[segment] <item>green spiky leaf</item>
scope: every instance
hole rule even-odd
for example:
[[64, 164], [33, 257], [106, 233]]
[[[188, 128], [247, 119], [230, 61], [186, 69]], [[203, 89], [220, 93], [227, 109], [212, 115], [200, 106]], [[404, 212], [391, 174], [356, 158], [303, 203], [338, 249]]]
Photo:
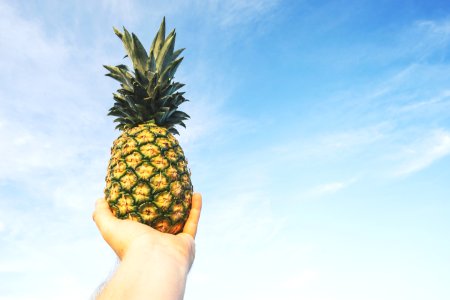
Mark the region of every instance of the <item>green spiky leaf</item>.
[[157, 56], [156, 63], [156, 70], [161, 73], [162, 73], [165, 67], [172, 57], [175, 40], [175, 34], [172, 32], [167, 39], [164, 44]]
[[149, 52], [153, 52], [153, 53], [156, 58], [159, 54], [159, 52], [163, 45], [165, 40], [165, 16], [162, 21], [158, 32], [153, 41]]
[[159, 29], [154, 38], [148, 54], [136, 35], [123, 28], [123, 33], [113, 27], [114, 33], [121, 39], [127, 55], [133, 64], [133, 68], [129, 69], [127, 65], [121, 64], [114, 66], [103, 66], [109, 71], [106, 75], [120, 82], [120, 88], [113, 94], [114, 106], [110, 109], [109, 114], [117, 117], [114, 121], [120, 123], [115, 127], [122, 130], [148, 122], [153, 122], [168, 129], [175, 134], [179, 132], [173, 127], [179, 125], [185, 127], [184, 120], [190, 118], [187, 114], [178, 110], [178, 106], [188, 100], [184, 98], [184, 93], [179, 91], [185, 84], [173, 81], [175, 73], [184, 58], [179, 56], [185, 48], [174, 51], [176, 34], [174, 29], [165, 37], [165, 18], [163, 18]]

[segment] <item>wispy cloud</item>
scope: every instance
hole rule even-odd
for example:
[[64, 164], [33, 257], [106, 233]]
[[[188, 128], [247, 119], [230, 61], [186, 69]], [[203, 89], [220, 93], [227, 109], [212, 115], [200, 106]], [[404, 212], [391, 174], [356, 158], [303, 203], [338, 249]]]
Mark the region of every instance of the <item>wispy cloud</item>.
[[[138, 5], [137, 1], [131, 0], [126, 1], [114, 0], [101, 0], [100, 3], [102, 10], [107, 12], [122, 20], [127, 23], [128, 26], [134, 23], [142, 17], [142, 9]], [[151, 10], [154, 11], [154, 9]]]
[[374, 56], [380, 59], [385, 59], [386, 61], [407, 59], [414, 60], [418, 63], [424, 63], [431, 58], [444, 53], [450, 44], [450, 19], [448, 16], [440, 19], [424, 19], [413, 22], [408, 26], [392, 32], [393, 40], [384, 45], [380, 46], [379, 52]]
[[[201, 20], [203, 24], [229, 30], [241, 25], [246, 25], [268, 19], [273, 13], [281, 2], [280, 0], [230, 0], [226, 1], [214, 0], [192, 0], [180, 1], [175, 4], [172, 2], [155, 2], [150, 4], [145, 1], [132, 1], [125, 3], [115, 0], [100, 0], [102, 12], [108, 12], [121, 20], [125, 22], [135, 23], [144, 19], [150, 19], [153, 24], [159, 23], [161, 16], [171, 17], [176, 15], [176, 19], [182, 21], [193, 16], [197, 16], [196, 20]], [[192, 14], [185, 14], [188, 8]]]
[[[316, 159], [324, 160], [327, 159], [333, 159], [357, 152], [361, 151], [367, 147], [383, 140], [389, 133], [392, 129], [392, 126], [386, 122], [381, 123], [357, 129], [345, 130], [335, 130], [335, 132], [318, 133], [312, 136], [308, 136], [304, 138], [292, 141], [291, 140], [278, 143], [282, 145], [271, 148], [273, 152], [280, 155], [281, 159], [292, 161]], [[293, 151], [293, 149], [301, 149], [301, 151]]]
[[404, 113], [415, 112], [422, 113], [427, 110], [430, 110], [437, 107], [442, 108], [442, 106], [448, 105], [450, 102], [450, 90], [445, 89], [437, 95], [425, 100], [419, 100], [415, 102], [407, 104], [395, 109], [399, 112]]
[[442, 37], [446, 36], [450, 37], [450, 19], [444, 19], [442, 20], [425, 20], [417, 21], [417, 25], [424, 28], [430, 32], [434, 34], [442, 35], [440, 36]]
[[[279, 0], [251, 0], [247, 1], [239, 0], [224, 1], [216, 0], [207, 0], [206, 3], [209, 10], [213, 12], [219, 18], [221, 26], [226, 26], [237, 25], [256, 20], [262, 17], [269, 12], [278, 4]], [[203, 5], [204, 1], [201, 1]]]
[[431, 47], [438, 47], [447, 46], [450, 41], [450, 19], [448, 18], [438, 20], [421, 20], [416, 22], [416, 26], [418, 30], [422, 31], [426, 39], [421, 41], [421, 43], [428, 43], [430, 48], [426, 48], [431, 50]]
[[[14, 24], [14, 31], [4, 29], [0, 33], [0, 38], [8, 42], [0, 50], [0, 55], [9, 59], [1, 60], [0, 64], [3, 70], [10, 75], [2, 85], [0, 96], [0, 139], [8, 142], [7, 147], [0, 147], [0, 156], [6, 158], [0, 161], [0, 167], [3, 171], [0, 175], [0, 180], [9, 182], [20, 187], [21, 193], [29, 193], [36, 208], [46, 203], [48, 212], [63, 207], [67, 218], [74, 210], [83, 211], [90, 210], [90, 206], [86, 206], [86, 200], [100, 196], [101, 190], [98, 183], [102, 181], [104, 171], [106, 167], [108, 148], [113, 136], [113, 130], [100, 130], [101, 125], [106, 124], [105, 110], [100, 102], [93, 99], [99, 97], [98, 88], [105, 85], [98, 81], [103, 76], [93, 76], [90, 64], [95, 58], [82, 62], [77, 55], [84, 50], [59, 37], [50, 37], [40, 23], [20, 17], [15, 9], [2, 2], [0, 24]], [[24, 214], [24, 209], [18, 207], [5, 199], [2, 204], [11, 216], [19, 217]], [[30, 222], [37, 221], [38, 216], [30, 214]]]
[[424, 169], [428, 167], [440, 159], [450, 154], [450, 133], [445, 130], [436, 130], [426, 135], [427, 136], [405, 147], [401, 153], [403, 162], [394, 173], [395, 176], [406, 176]]
[[357, 182], [357, 178], [356, 177], [348, 180], [342, 181], [337, 181], [321, 184], [314, 187], [310, 189], [307, 193], [308, 196], [317, 197], [319, 197], [328, 195], [336, 193], [351, 186], [352, 185]]

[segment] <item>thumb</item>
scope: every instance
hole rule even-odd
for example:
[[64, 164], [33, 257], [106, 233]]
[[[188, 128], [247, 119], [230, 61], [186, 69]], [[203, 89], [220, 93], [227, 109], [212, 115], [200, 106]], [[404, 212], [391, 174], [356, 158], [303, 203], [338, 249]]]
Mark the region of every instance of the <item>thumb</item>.
[[95, 209], [92, 216], [94, 221], [100, 232], [104, 238], [108, 236], [111, 231], [111, 227], [117, 222], [117, 218], [112, 213], [108, 204], [104, 198], [101, 198], [97, 200], [95, 205]]

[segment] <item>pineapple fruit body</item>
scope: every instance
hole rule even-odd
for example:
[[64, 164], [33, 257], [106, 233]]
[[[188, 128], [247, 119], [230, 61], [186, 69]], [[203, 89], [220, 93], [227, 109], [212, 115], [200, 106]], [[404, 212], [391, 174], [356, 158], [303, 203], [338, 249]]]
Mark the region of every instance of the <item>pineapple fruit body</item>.
[[175, 234], [181, 232], [189, 214], [193, 190], [190, 178], [190, 174], [184, 154], [176, 139], [167, 129], [148, 122], [124, 131], [115, 141], [111, 150], [111, 157], [107, 171], [105, 196], [115, 216], [122, 219], [131, 219], [148, 225], [160, 231]]

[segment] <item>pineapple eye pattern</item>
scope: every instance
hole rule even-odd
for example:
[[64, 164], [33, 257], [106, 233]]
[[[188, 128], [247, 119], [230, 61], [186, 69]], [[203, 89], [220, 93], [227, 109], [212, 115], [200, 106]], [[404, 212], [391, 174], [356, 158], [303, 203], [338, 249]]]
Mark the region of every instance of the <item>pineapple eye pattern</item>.
[[162, 134], [171, 134], [163, 130], [154, 130], [154, 125], [139, 125], [139, 130], [127, 131], [120, 137], [121, 142], [116, 142], [114, 148], [119, 155], [115, 155], [110, 161], [107, 184], [105, 194], [114, 214], [119, 218], [135, 220], [156, 227], [165, 232], [174, 232], [182, 227], [188, 215], [192, 193], [192, 187], [187, 163], [176, 139], [165, 136], [160, 136], [156, 139], [152, 139], [155, 133]]

